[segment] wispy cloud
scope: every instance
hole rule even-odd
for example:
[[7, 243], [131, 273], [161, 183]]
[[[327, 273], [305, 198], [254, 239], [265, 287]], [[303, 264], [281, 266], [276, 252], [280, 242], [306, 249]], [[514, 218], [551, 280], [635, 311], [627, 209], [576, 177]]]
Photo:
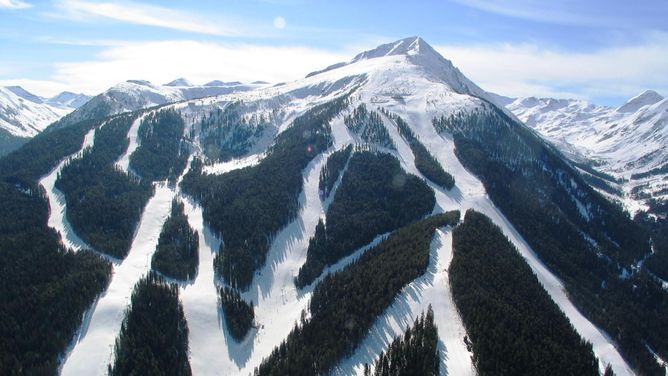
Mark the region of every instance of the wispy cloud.
[[541, 22], [571, 25], [580, 25], [595, 26], [610, 25], [620, 20], [614, 20], [604, 17], [600, 14], [588, 14], [581, 9], [585, 2], [577, 1], [549, 1], [515, 0], [500, 1], [490, 0], [450, 0], [457, 3], [491, 13], [522, 19]]
[[22, 9], [31, 8], [32, 4], [19, 0], [0, 0], [0, 8], [11, 9]]
[[[227, 20], [221, 15], [217, 15], [215, 21], [207, 17], [189, 12], [158, 6], [141, 4], [134, 2], [97, 2], [81, 0], [61, 0], [56, 4], [58, 9], [63, 12], [60, 16], [81, 21], [89, 21], [97, 19], [102, 19], [133, 24], [151, 26], [189, 32], [221, 36], [243, 36], [250, 32], [251, 28]], [[256, 31], [257, 25], [253, 25]]]
[[592, 98], [607, 96], [628, 97], [646, 89], [654, 89], [668, 94], [668, 74], [666, 74], [666, 61], [668, 61], [668, 33], [653, 33], [634, 45], [606, 48], [585, 52], [565, 51], [543, 47], [533, 44], [513, 44], [469, 45], [442, 45], [436, 47], [444, 56], [452, 60], [466, 75], [485, 89], [500, 94], [514, 96], [539, 96]]
[[145, 79], [158, 84], [168, 82], [178, 77], [186, 77], [192, 82], [201, 84], [215, 79], [248, 82], [259, 80], [274, 82], [287, 81], [300, 78], [312, 71], [323, 68], [334, 63], [350, 59], [354, 53], [350, 51], [341, 53], [327, 50], [297, 46], [273, 46], [250, 44], [230, 44], [210, 43], [188, 40], [169, 41], [129, 42], [122, 45], [108, 47], [91, 60], [62, 63], [56, 63], [53, 68], [55, 73], [46, 81], [13, 80], [14, 83], [23, 84], [41, 95], [52, 95], [55, 90], [83, 91], [88, 94], [95, 94], [103, 91], [117, 83], [130, 79]]

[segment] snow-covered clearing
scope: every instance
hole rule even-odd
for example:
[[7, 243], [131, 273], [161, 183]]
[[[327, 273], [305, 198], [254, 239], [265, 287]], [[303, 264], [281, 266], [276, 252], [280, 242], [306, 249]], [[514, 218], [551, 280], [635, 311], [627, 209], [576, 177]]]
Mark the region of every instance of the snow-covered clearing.
[[124, 153], [118, 159], [115, 164], [118, 168], [127, 173], [131, 172], [130, 171], [129, 162], [130, 164], [130, 157], [139, 146], [138, 132], [141, 123], [146, 114], [138, 116], [133, 122], [128, 132], [129, 145]]
[[233, 159], [229, 161], [216, 163], [211, 165], [203, 166], [203, 172], [207, 174], [217, 174], [215, 175], [223, 174], [229, 172], [233, 170], [254, 166], [260, 163], [265, 156], [264, 152], [258, 154], [254, 154], [241, 158], [237, 159]]
[[40, 179], [39, 184], [45, 189], [48, 199], [49, 207], [48, 226], [56, 230], [61, 236], [61, 242], [67, 247], [75, 251], [82, 249], [91, 249], [74, 231], [66, 216], [66, 202], [64, 194], [54, 186], [64, 166], [69, 162], [74, 159], [80, 158], [84, 150], [93, 146], [94, 142], [96, 128], [92, 128], [85, 136], [80, 150], [65, 158], [47, 175]]
[[156, 186], [155, 195], [149, 200], [144, 211], [129, 253], [119, 266], [115, 264], [111, 281], [105, 293], [98, 299], [89, 322], [80, 329], [75, 347], [66, 359], [62, 369], [62, 375], [106, 375], [108, 364], [113, 361], [113, 349], [115, 340], [119, 332], [125, 311], [129, 303], [132, 291], [137, 281], [145, 275], [150, 268], [151, 257], [155, 249], [162, 226], [170, 211], [171, 201], [176, 193], [165, 184], [159, 182]]

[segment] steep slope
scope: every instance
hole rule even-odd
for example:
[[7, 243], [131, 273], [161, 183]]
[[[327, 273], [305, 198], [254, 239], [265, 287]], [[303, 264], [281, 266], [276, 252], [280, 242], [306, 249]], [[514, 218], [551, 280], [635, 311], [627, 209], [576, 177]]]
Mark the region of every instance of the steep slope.
[[[594, 105], [580, 100], [544, 98], [520, 98], [506, 106], [510, 111], [573, 159], [585, 165], [580, 167], [595, 181], [593, 185], [620, 201], [633, 215], [640, 210], [649, 210], [649, 199], [664, 201], [668, 199], [668, 152], [665, 146], [668, 144], [668, 101], [656, 92], [648, 90], [632, 98], [618, 108]], [[591, 167], [604, 174], [598, 174], [586, 167]]]

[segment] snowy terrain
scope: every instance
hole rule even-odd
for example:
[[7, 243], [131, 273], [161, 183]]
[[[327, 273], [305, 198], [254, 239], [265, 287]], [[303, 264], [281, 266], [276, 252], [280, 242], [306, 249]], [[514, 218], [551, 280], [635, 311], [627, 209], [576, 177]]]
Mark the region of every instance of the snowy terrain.
[[[430, 122], [434, 117], [479, 108], [485, 103], [479, 97], [492, 101], [491, 97], [471, 82], [420, 38], [408, 38], [359, 55], [350, 62], [310, 75], [305, 79], [273, 87], [263, 86], [251, 91], [239, 92], [175, 104], [191, 127], [196, 123], [197, 115], [239, 100], [266, 109], [281, 109], [279, 132], [287, 128], [292, 119], [313, 106], [327, 101], [355, 88], [351, 108], [363, 102], [372, 110], [380, 106], [404, 118], [427, 148], [455, 178], [456, 186], [448, 192], [430, 183], [436, 194], [435, 213], [473, 208], [489, 216], [518, 249], [554, 301], [566, 315], [582, 337], [592, 343], [602, 369], [610, 363], [618, 376], [633, 374], [609, 338], [582, 315], [569, 300], [562, 283], [544, 266], [530, 247], [489, 199], [481, 182], [464, 168], [455, 155], [453, 139], [438, 135]], [[189, 224], [199, 232], [199, 272], [194, 282], [181, 285], [181, 298], [190, 330], [190, 361], [194, 375], [247, 375], [285, 339], [308, 305], [314, 285], [298, 290], [293, 279], [305, 261], [309, 238], [313, 235], [318, 219], [324, 216], [328, 205], [319, 199], [318, 184], [320, 171], [330, 153], [356, 141], [348, 131], [340, 114], [331, 124], [335, 147], [313, 159], [303, 172], [304, 189], [300, 196], [298, 216], [274, 237], [265, 266], [256, 273], [249, 289], [241, 295], [245, 300], [254, 302], [255, 326], [241, 343], [235, 342], [227, 332], [219, 305], [212, 262], [221, 241], [204, 224], [201, 207], [184, 197]], [[360, 373], [364, 363], [370, 363], [431, 304], [439, 331], [443, 375], [474, 375], [471, 359], [463, 340], [466, 333], [451, 297], [447, 269], [452, 258], [452, 237], [450, 229], [440, 229], [435, 235], [430, 248], [430, 264], [426, 273], [404, 288], [389, 308], [378, 318], [360, 347], [333, 371], [337, 374]], [[171, 198], [182, 193], [159, 182], [154, 196], [147, 204], [127, 258], [116, 265], [110, 286], [94, 305], [62, 367], [62, 374], [104, 374], [112, 357], [113, 346], [134, 284], [148, 271], [161, 227], [169, 211]], [[419, 176], [410, 147], [401, 137], [392, 121], [384, 116], [383, 121], [397, 148], [395, 153], [405, 171]], [[262, 154], [254, 153], [239, 159], [207, 167], [211, 173], [222, 173], [261, 162]], [[382, 233], [374, 241], [327, 269], [326, 274], [343, 268], [385, 237]], [[136, 148], [137, 119], [129, 131], [130, 147], [116, 165], [128, 173], [129, 156]], [[53, 224], [65, 239], [75, 239], [71, 227]]]
[[623, 195], [618, 198], [631, 213], [646, 209], [645, 196], [668, 199], [668, 173], [664, 172], [641, 178], [632, 178], [633, 174], [644, 173], [668, 164], [668, 100], [654, 91], [646, 91], [634, 97], [618, 108], [593, 105], [581, 100], [542, 98], [520, 98], [507, 105], [508, 109], [529, 126], [536, 130], [565, 154], [575, 160], [586, 163], [591, 162], [595, 168], [618, 179], [619, 184], [611, 183], [623, 190]]
[[50, 99], [45, 99], [30, 93], [19, 87], [0, 87], [0, 129], [7, 131], [11, 136], [28, 138], [33, 137], [42, 131], [49, 125], [75, 109], [74, 105], [78, 104], [83, 97], [71, 97], [70, 100], [63, 100], [65, 93], [62, 93], [55, 97]]

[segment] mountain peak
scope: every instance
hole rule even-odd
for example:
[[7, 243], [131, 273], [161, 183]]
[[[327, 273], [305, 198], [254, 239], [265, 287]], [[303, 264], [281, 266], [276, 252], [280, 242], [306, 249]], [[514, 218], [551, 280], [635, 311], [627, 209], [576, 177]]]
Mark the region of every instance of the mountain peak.
[[42, 104], [44, 101], [44, 99], [36, 95], [29, 92], [20, 86], [6, 86], [5, 89], [6, 89], [13, 93], [17, 96], [37, 104]]
[[436, 55], [440, 56], [431, 46], [420, 37], [414, 36], [381, 45], [371, 50], [369, 50], [359, 54], [352, 60], [355, 62], [362, 60], [386, 56], [404, 55], [408, 56], [421, 55]]
[[189, 87], [193, 86], [191, 82], [186, 79], [182, 77], [177, 79], [176, 79], [166, 84], [165, 85], [165, 86], [176, 87]]
[[645, 91], [630, 99], [623, 105], [617, 109], [617, 112], [624, 113], [630, 113], [635, 112], [642, 107], [654, 104], [664, 99], [664, 97], [659, 94], [655, 91], [651, 90], [645, 90]]

